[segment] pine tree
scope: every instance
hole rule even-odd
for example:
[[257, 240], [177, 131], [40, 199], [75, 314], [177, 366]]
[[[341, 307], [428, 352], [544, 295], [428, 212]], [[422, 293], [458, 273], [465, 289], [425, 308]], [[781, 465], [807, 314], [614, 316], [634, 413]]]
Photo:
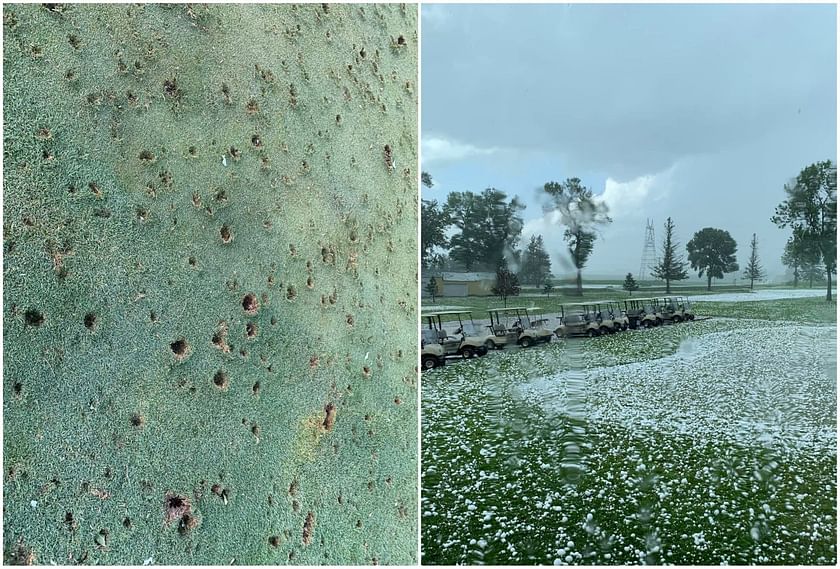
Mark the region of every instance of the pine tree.
[[428, 294], [432, 297], [432, 301], [434, 304], [436, 297], [438, 288], [437, 283], [433, 276], [428, 282], [425, 289]]
[[751, 252], [746, 268], [745, 266], [744, 277], [750, 280], [750, 289], [753, 290], [754, 285], [754, 281], [764, 279], [766, 275], [759, 261], [757, 250], [757, 243], [756, 234], [754, 234], [751, 243]]
[[674, 223], [670, 217], [666, 221], [661, 261], [653, 268], [652, 273], [654, 277], [664, 280], [666, 284], [666, 294], [671, 294], [670, 285], [671, 281], [685, 280], [688, 276], [686, 269], [686, 264], [677, 252], [678, 243], [673, 238]]
[[639, 286], [633, 277], [632, 273], [628, 273], [623, 284], [623, 289], [628, 291], [632, 297], [632, 292], [639, 289]]
[[512, 272], [507, 268], [502, 266], [497, 269], [496, 283], [492, 290], [492, 292], [504, 301], [504, 305], [506, 308], [508, 296], [517, 296], [520, 292], [519, 280], [516, 274]]
[[532, 236], [528, 245], [522, 256], [522, 267], [519, 273], [521, 281], [538, 287], [544, 283], [550, 276], [551, 263], [549, 254], [545, 251], [543, 239], [541, 235]]

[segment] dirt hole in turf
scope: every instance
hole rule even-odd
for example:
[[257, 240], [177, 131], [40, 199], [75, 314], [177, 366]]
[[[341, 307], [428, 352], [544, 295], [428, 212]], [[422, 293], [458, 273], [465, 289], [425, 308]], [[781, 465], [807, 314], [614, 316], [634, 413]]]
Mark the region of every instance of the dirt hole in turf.
[[252, 391], [254, 395], [255, 395], [259, 394], [260, 388], [260, 383], [258, 380], [252, 387]]
[[304, 545], [308, 545], [311, 543], [315, 525], [315, 517], [314, 513], [310, 511], [307, 515], [304, 525], [302, 536], [302, 540]]
[[186, 358], [189, 354], [189, 344], [185, 339], [181, 338], [171, 343], [170, 346], [171, 350], [177, 359], [181, 360]]
[[261, 437], [260, 436], [261, 430], [260, 426], [256, 423], [253, 423], [251, 429], [252, 434], [257, 438]]
[[307, 278], [307, 282], [306, 284], [307, 288], [312, 289], [314, 288], [314, 280], [311, 276]]
[[195, 267], [197, 263], [197, 261], [195, 257], [194, 256], [191, 256], [188, 258], [188, 262], [191, 267]]
[[96, 315], [92, 313], [87, 313], [84, 318], [84, 325], [87, 329], [92, 330], [95, 328], [96, 322]]
[[227, 373], [222, 370], [218, 370], [215, 374], [213, 378], [213, 382], [216, 387], [223, 390], [227, 389], [229, 385], [229, 377]]
[[259, 307], [259, 305], [255, 294], [251, 293], [247, 293], [243, 298], [242, 302], [242, 306], [246, 313], [251, 314], [256, 314]]
[[27, 310], [24, 315], [24, 317], [26, 324], [32, 326], [36, 327], [40, 326], [44, 323], [45, 319], [42, 313], [35, 310]]
[[369, 378], [371, 374], [371, 368], [367, 366], [364, 366], [363, 369], [363, 375], [367, 378]]
[[188, 533], [198, 526], [199, 521], [197, 517], [187, 511], [181, 518], [178, 529], [179, 534], [184, 535]]
[[190, 146], [188, 150], [189, 155], [194, 157], [196, 156], [198, 151], [196, 146], [192, 145], [194, 146]]
[[186, 515], [191, 513], [191, 505], [189, 501], [186, 497], [177, 495], [169, 491], [165, 496], [164, 503], [164, 522], [168, 524], [177, 519], [182, 518]]
[[332, 403], [328, 403], [325, 407], [325, 418], [322, 425], [324, 429], [328, 432], [332, 430], [334, 426], [336, 418], [336, 406]]
[[255, 323], [250, 322], [246, 324], [246, 333], [248, 338], [252, 339], [256, 337], [257, 335], [257, 328]]
[[155, 160], [155, 156], [151, 151], [147, 150], [142, 150], [144, 151], [141, 151], [138, 157], [141, 162], [152, 162]]
[[254, 134], [251, 138], [251, 144], [256, 148], [261, 148], [263, 144], [261, 139], [259, 135], [258, 134]]
[[220, 235], [222, 240], [224, 244], [230, 243], [233, 239], [233, 235], [230, 228], [226, 223], [220, 228]]
[[22, 384], [19, 382], [15, 382], [13, 386], [14, 393], [19, 396], [22, 392]]
[[406, 41], [403, 35], [400, 35], [397, 39], [397, 44], [401, 46], [402, 46], [406, 45]]
[[287, 294], [286, 296], [288, 300], [293, 300], [296, 298], [297, 294], [295, 289], [293, 286], [289, 285], [287, 288]]
[[142, 414], [138, 413], [133, 413], [130, 419], [130, 424], [135, 427], [140, 428], [145, 424], [145, 419]]
[[129, 517], [125, 517], [123, 521], [123, 526], [127, 529], [131, 529], [132, 525], [132, 522], [130, 518]]
[[268, 541], [270, 546], [276, 548], [280, 546], [280, 540], [279, 536], [274, 535], [276, 536], [273, 536], [269, 537]]

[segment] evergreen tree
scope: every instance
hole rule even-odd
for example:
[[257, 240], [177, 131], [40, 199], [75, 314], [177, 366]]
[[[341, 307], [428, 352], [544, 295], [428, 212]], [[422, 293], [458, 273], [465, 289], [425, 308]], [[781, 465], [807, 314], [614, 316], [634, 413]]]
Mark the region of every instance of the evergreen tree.
[[751, 243], [751, 251], [749, 259], [744, 272], [744, 278], [749, 279], [750, 281], [750, 289], [753, 290], [755, 280], [763, 280], [766, 275], [759, 261], [757, 250], [757, 241], [756, 234], [754, 234]]
[[550, 277], [551, 263], [549, 254], [545, 251], [543, 239], [541, 235], [532, 236], [528, 245], [522, 256], [522, 261], [519, 276], [522, 282], [536, 286], [540, 286]]
[[623, 284], [623, 289], [629, 292], [632, 297], [632, 292], [639, 289], [639, 286], [633, 277], [632, 273], [628, 273]]
[[673, 238], [674, 223], [670, 217], [666, 221], [661, 261], [653, 267], [652, 274], [656, 278], [664, 280], [666, 284], [666, 294], [671, 294], [670, 285], [671, 281], [677, 281], [687, 279], [688, 275], [686, 269], [686, 264], [677, 252], [678, 243]]
[[432, 302], [434, 303], [436, 299], [437, 291], [438, 289], [436, 280], [433, 276], [428, 282], [425, 288], [426, 292], [432, 297]]

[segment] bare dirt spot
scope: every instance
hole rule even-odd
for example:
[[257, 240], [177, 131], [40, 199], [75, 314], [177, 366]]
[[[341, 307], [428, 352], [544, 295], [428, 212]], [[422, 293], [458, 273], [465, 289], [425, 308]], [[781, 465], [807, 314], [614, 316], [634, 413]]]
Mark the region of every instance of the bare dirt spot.
[[173, 521], [182, 518], [187, 514], [191, 514], [191, 506], [190, 501], [186, 497], [178, 495], [172, 492], [167, 492], [164, 499], [164, 523], [168, 525]]
[[212, 344], [218, 349], [225, 353], [230, 353], [230, 347], [226, 341], [228, 330], [226, 321], [220, 321], [217, 330], [214, 334], [211, 339]]
[[197, 527], [200, 523], [198, 518], [194, 515], [188, 512], [181, 517], [178, 529], [179, 534], [183, 535], [187, 534]]
[[176, 361], [182, 361], [189, 357], [191, 350], [189, 343], [183, 338], [178, 339], [170, 344], [170, 348], [175, 357]]
[[322, 425], [325, 431], [330, 432], [333, 428], [335, 423], [336, 417], [336, 406], [332, 403], [328, 403], [325, 407], [325, 417]]
[[29, 309], [24, 314], [24, 319], [26, 324], [30, 326], [37, 327], [41, 326], [44, 322], [45, 318], [42, 313], [33, 309]]
[[296, 298], [297, 294], [295, 289], [293, 286], [289, 285], [287, 288], [287, 292], [286, 297], [289, 300], [293, 300]]
[[220, 235], [222, 242], [226, 244], [231, 243], [234, 238], [233, 234], [230, 228], [226, 223], [220, 228]]
[[92, 313], [87, 313], [84, 318], [84, 326], [89, 330], [93, 330], [96, 325], [96, 315]]
[[213, 382], [216, 387], [222, 390], [226, 390], [229, 385], [229, 375], [222, 370], [218, 370], [215, 374], [213, 378]]
[[252, 315], [256, 314], [259, 308], [259, 304], [256, 295], [252, 293], [247, 293], [243, 298], [242, 302], [242, 306], [245, 312]]
[[138, 428], [142, 428], [145, 423], [145, 419], [143, 415], [139, 413], [133, 413], [130, 419], [130, 424], [134, 427]]
[[315, 517], [314, 513], [310, 511], [307, 515], [303, 528], [302, 539], [304, 545], [310, 545], [312, 540], [312, 536], [314, 532], [315, 524]]
[[252, 339], [256, 337], [258, 332], [256, 324], [252, 322], [248, 322], [246, 325], [246, 334], [249, 339]]
[[276, 548], [280, 546], [281, 541], [279, 536], [273, 535], [275, 536], [270, 536], [268, 540], [270, 546], [274, 548]]

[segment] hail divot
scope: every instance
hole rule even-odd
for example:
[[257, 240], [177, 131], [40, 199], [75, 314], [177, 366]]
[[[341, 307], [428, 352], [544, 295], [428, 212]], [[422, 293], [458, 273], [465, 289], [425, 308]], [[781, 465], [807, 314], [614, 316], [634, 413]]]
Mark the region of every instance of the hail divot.
[[220, 229], [220, 236], [224, 244], [230, 244], [234, 238], [233, 234], [230, 228], [227, 224], [223, 224], [223, 225]]
[[371, 368], [367, 366], [364, 366], [363, 369], [363, 373], [364, 377], [369, 378], [371, 375]]
[[251, 138], [251, 143], [253, 147], [260, 149], [263, 145], [263, 143], [260, 136], [258, 134], [254, 134]]
[[280, 537], [275, 535], [274, 536], [270, 536], [268, 539], [269, 545], [274, 548], [276, 548], [280, 546]]
[[189, 343], [183, 338], [178, 339], [170, 344], [170, 348], [175, 357], [176, 361], [182, 361], [189, 357], [191, 350]]
[[293, 300], [296, 298], [297, 294], [295, 289], [293, 286], [289, 285], [287, 288], [287, 292], [286, 297], [289, 300]]
[[16, 396], [20, 396], [22, 392], [22, 383], [18, 381], [16, 382], [15, 382], [13, 386], [13, 390]]
[[329, 432], [333, 429], [336, 419], [336, 406], [332, 403], [328, 403], [325, 407], [325, 417], [322, 425], [325, 431]]
[[312, 540], [312, 536], [314, 532], [315, 522], [315, 517], [314, 513], [310, 511], [307, 515], [304, 524], [302, 536], [302, 541], [305, 546], [310, 545]]
[[132, 523], [131, 519], [129, 517], [125, 517], [123, 521], [123, 526], [127, 529], [131, 529], [133, 524]]
[[311, 276], [307, 278], [307, 280], [306, 284], [307, 288], [312, 289], [314, 288], [314, 280]]
[[196, 267], [197, 263], [197, 261], [195, 257], [194, 256], [190, 256], [188, 259], [188, 264], [192, 267]]
[[129, 423], [134, 427], [138, 428], [142, 428], [145, 423], [145, 419], [143, 415], [139, 413], [134, 413], [130, 418]]
[[260, 112], [259, 106], [255, 99], [250, 99], [246, 105], [246, 113], [249, 115], [254, 115]]
[[249, 339], [252, 339], [256, 337], [258, 332], [256, 324], [252, 322], [248, 322], [246, 325], [246, 334]]
[[251, 427], [251, 431], [254, 437], [258, 440], [260, 439], [261, 429], [261, 428], [258, 423], [254, 422]]
[[147, 163], [151, 163], [155, 162], [156, 158], [152, 152], [148, 150], [142, 150], [138, 156], [138, 159], [142, 162]]
[[84, 326], [89, 330], [93, 330], [96, 325], [96, 315], [92, 313], [87, 313], [84, 318]]
[[215, 348], [220, 350], [225, 353], [229, 353], [231, 349], [226, 340], [227, 334], [228, 333], [227, 324], [225, 321], [220, 321], [217, 330], [212, 337], [211, 341]]
[[260, 390], [260, 382], [258, 381], [254, 383], [254, 384], [252, 387], [252, 391], [254, 395], [258, 395]]
[[354, 325], [354, 317], [352, 314], [348, 314], [347, 316], [346, 314], [346, 322], [348, 326], [353, 327]]
[[256, 314], [259, 308], [259, 304], [256, 295], [252, 293], [248, 293], [243, 297], [242, 304], [243, 310], [248, 314], [252, 315]]
[[222, 370], [218, 370], [214, 375], [213, 380], [214, 385], [221, 390], [226, 390], [229, 385], [229, 377], [227, 373]]
[[178, 495], [172, 492], [167, 492], [164, 499], [164, 522], [167, 526], [174, 520], [182, 518], [186, 515], [191, 513], [191, 506], [190, 501], [186, 497]]
[[289, 495], [295, 497], [299, 489], [299, 484], [297, 480], [293, 478], [293, 480], [290, 484], [288, 491]]
[[41, 326], [44, 322], [45, 318], [42, 313], [33, 309], [29, 309], [24, 314], [24, 319], [26, 324], [30, 326], [37, 327]]

